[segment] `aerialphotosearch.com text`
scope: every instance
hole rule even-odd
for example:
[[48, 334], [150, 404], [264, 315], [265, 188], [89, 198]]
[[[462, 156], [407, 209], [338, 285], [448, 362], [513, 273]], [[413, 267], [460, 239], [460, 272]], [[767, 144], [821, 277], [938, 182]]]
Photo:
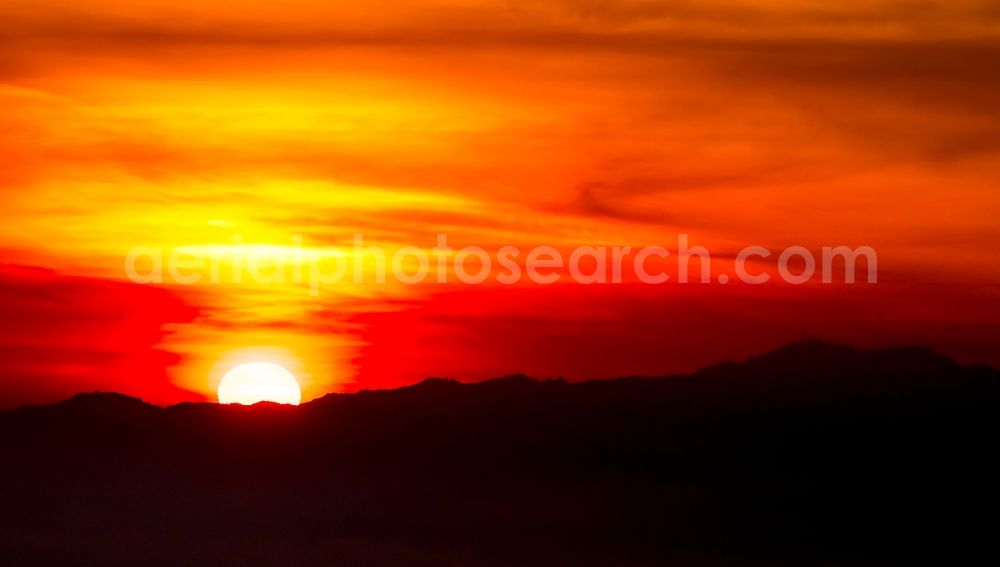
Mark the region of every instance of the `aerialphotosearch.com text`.
[[542, 245], [526, 248], [508, 245], [491, 250], [473, 245], [453, 248], [446, 234], [438, 234], [433, 247], [375, 245], [366, 242], [362, 234], [354, 234], [350, 246], [328, 247], [303, 246], [301, 237], [295, 236], [291, 245], [245, 243], [238, 235], [229, 244], [195, 245], [171, 248], [140, 246], [129, 251], [123, 264], [128, 278], [138, 284], [291, 284], [305, 286], [314, 296], [324, 288], [340, 284], [384, 284], [391, 281], [406, 285], [459, 283], [473, 285], [495, 282], [506, 286], [527, 282], [543, 286], [567, 281], [583, 285], [635, 282], [654, 285], [673, 283], [725, 284], [736, 281], [755, 286], [775, 281], [796, 285], [810, 282], [855, 284], [863, 270], [863, 282], [877, 283], [877, 254], [871, 246], [826, 246], [816, 250], [796, 245], [777, 250], [752, 245], [714, 258], [705, 246], [692, 245], [687, 234], [679, 234], [674, 247], [585, 245], [573, 247]]

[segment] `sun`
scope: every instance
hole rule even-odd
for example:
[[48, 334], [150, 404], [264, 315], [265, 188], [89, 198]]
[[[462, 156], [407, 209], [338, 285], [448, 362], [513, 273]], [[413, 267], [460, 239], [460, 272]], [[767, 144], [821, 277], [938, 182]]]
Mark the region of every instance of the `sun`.
[[218, 387], [218, 401], [223, 404], [240, 404], [249, 405], [264, 401], [285, 404], [298, 405], [301, 400], [301, 391], [298, 383], [290, 372], [280, 365], [267, 362], [251, 362], [237, 365], [228, 371], [224, 376]]

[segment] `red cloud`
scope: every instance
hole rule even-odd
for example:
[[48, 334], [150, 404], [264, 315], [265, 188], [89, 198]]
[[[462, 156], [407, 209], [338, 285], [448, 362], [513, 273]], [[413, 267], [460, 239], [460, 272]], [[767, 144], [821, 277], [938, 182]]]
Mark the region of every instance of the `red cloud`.
[[151, 401], [165, 403], [198, 396], [178, 389], [168, 382], [165, 369], [176, 361], [176, 355], [156, 349], [165, 334], [164, 324], [191, 321], [197, 311], [166, 290], [101, 279], [64, 276], [50, 270], [12, 265], [0, 265], [0, 302], [4, 307], [0, 314], [0, 398], [6, 406], [50, 400], [88, 390], [112, 390], [139, 396]]

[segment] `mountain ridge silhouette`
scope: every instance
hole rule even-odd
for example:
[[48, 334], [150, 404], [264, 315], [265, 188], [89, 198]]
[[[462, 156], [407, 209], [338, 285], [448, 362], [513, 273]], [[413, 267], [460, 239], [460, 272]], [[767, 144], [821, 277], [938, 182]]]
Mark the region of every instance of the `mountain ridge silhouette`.
[[991, 523], [979, 521], [1000, 507], [994, 449], [1000, 426], [1000, 371], [984, 366], [963, 366], [920, 346], [869, 350], [810, 341], [791, 345], [742, 361], [716, 364], [689, 374], [570, 382], [513, 375], [471, 384], [433, 378], [403, 388], [328, 395], [298, 406], [185, 403], [162, 408], [115, 393], [83, 393], [54, 404], [0, 412], [0, 558], [9, 564], [175, 565], [180, 564], [510, 566], [703, 566], [992, 564], [997, 557]]
[[[459, 393], [464, 387], [485, 388], [519, 387], [533, 388], [539, 385], [555, 385], [604, 384], [635, 380], [712, 380], [739, 374], [758, 380], [793, 377], [806, 387], [816, 386], [808, 380], [815, 374], [844, 378], [846, 372], [861, 372], [865, 379], [878, 378], [877, 372], [906, 375], [907, 379], [934, 371], [959, 368], [995, 370], [988, 366], [975, 364], [963, 366], [930, 348], [919, 346], [902, 346], [863, 350], [852, 346], [812, 339], [787, 344], [773, 350], [738, 361], [726, 361], [706, 366], [686, 374], [650, 375], [628, 375], [572, 381], [561, 378], [537, 378], [518, 373], [472, 382], [466, 382], [444, 377], [429, 377], [413, 384], [387, 389], [364, 389], [351, 393], [329, 393], [299, 405], [304, 408], [327, 403], [345, 397], [433, 391]], [[89, 405], [123, 408], [139, 404], [165, 409], [195, 405], [220, 405], [213, 402], [186, 402], [165, 406], [157, 406], [138, 397], [116, 392], [95, 390], [76, 394], [59, 402], [18, 407], [0, 411], [0, 415], [25, 409], [56, 406], [85, 408]], [[261, 402], [248, 407], [264, 407], [277, 404]]]

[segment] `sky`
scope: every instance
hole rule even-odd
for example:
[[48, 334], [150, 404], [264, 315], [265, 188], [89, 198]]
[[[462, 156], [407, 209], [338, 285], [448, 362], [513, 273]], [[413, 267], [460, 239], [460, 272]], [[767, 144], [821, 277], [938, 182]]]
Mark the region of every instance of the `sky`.
[[[297, 376], [306, 400], [330, 393], [402, 386], [432, 375], [473, 381], [515, 372], [575, 379], [682, 372], [811, 337], [868, 347], [923, 343], [963, 362], [1000, 365], [1000, 269], [995, 261], [1000, 240], [1000, 11], [994, 2], [969, 0], [818, 3], [805, 1], [481, 0], [210, 2], [184, 0], [5, 0], [0, 34], [0, 407], [54, 401], [79, 391], [114, 390], [159, 403], [212, 399], [221, 374], [236, 361], [277, 359]], [[732, 285], [535, 283], [339, 283], [313, 291], [295, 283], [135, 283], [127, 277], [123, 261], [136, 246], [236, 259], [285, 254], [294, 247], [316, 255], [345, 253], [357, 233], [370, 245], [430, 249], [441, 232], [453, 246], [501, 247], [672, 246], [682, 233], [723, 261], [750, 244], [770, 248], [869, 245], [878, 252], [878, 283]]]

